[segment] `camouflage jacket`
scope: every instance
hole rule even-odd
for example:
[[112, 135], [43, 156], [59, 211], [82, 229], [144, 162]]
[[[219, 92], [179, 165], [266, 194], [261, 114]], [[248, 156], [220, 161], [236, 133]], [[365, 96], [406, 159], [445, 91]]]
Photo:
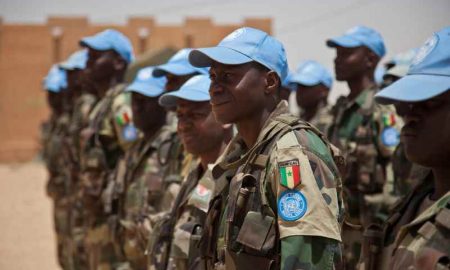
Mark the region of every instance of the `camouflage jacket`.
[[183, 150], [178, 146], [180, 142], [170, 126], [164, 126], [149, 140], [141, 139], [129, 148], [116, 167], [114, 181], [111, 181], [103, 195], [106, 212], [110, 212], [115, 200], [119, 206], [120, 230], [120, 244], [127, 260], [134, 267], [141, 269], [146, 267], [146, 257], [145, 253], [151, 228], [147, 221], [153, 216], [170, 209], [178, 193], [181, 180], [182, 163], [184, 156]]
[[[419, 180], [419, 184], [415, 186], [409, 194], [397, 202], [393, 209], [389, 218], [385, 224], [384, 228], [376, 227], [368, 228], [364, 234], [365, 238], [359, 269], [375, 270], [382, 269], [449, 269], [450, 243], [450, 229], [448, 225], [448, 217], [450, 213], [450, 193], [448, 193], [429, 207], [425, 209], [422, 205], [424, 201], [432, 192], [434, 188], [432, 174], [429, 170], [429, 174], [423, 174]], [[437, 265], [446, 261], [445, 267]]]
[[66, 169], [68, 164], [65, 164], [65, 160], [61, 158], [64, 141], [64, 138], [67, 134], [69, 122], [69, 114], [65, 113], [57, 117], [53, 115], [49, 121], [45, 132], [43, 132], [43, 158], [46, 164], [47, 169], [49, 173], [49, 179], [47, 185], [47, 194], [51, 197], [55, 199], [61, 198], [67, 196], [69, 189], [69, 175]]
[[69, 127], [68, 138], [67, 138], [72, 158], [72, 166], [74, 171], [78, 171], [81, 167], [80, 161], [81, 147], [80, 149], [81, 139], [80, 134], [83, 128], [87, 127], [89, 123], [89, 115], [92, 110], [97, 102], [97, 98], [91, 94], [82, 94], [75, 102], [72, 115]]
[[117, 162], [127, 148], [137, 139], [139, 135], [137, 130], [132, 123], [130, 92], [124, 92], [125, 85], [117, 85], [107, 91], [106, 95], [98, 102], [89, 114], [89, 125], [81, 131], [81, 151], [80, 155], [81, 165], [80, 179], [83, 191], [82, 197], [85, 201], [87, 209], [91, 210], [95, 220], [101, 217], [99, 214], [105, 214], [101, 210], [101, 204], [99, 198], [106, 184], [108, 177], [112, 177], [112, 174]]
[[401, 119], [396, 115], [395, 110], [392, 106], [381, 106], [375, 103], [373, 97], [376, 91], [373, 89], [366, 89], [359, 94], [353, 102], [344, 97], [339, 98], [332, 110], [333, 118], [333, 122], [329, 130], [328, 136], [333, 144], [340, 148], [346, 157], [348, 166], [344, 177], [344, 186], [351, 190], [356, 190], [368, 194], [381, 192], [386, 178], [386, 167], [392, 154], [399, 142], [399, 131], [402, 125]]
[[450, 191], [410, 222], [402, 227], [396, 236], [395, 245], [389, 268], [394, 270], [407, 269], [450, 269]]
[[[376, 204], [372, 204], [364, 198], [382, 194], [387, 182], [391, 183], [388, 187], [392, 187], [391, 156], [399, 142], [399, 131], [402, 125], [402, 121], [396, 114], [393, 106], [381, 106], [375, 103], [373, 97], [376, 89], [367, 89], [361, 92], [352, 102], [344, 97], [339, 98], [332, 110], [333, 122], [328, 132], [329, 140], [342, 150], [347, 162], [347, 166], [343, 174], [344, 193], [348, 216], [350, 221], [356, 224], [373, 222], [383, 215], [379, 214], [379, 210], [373, 210], [381, 207]], [[392, 189], [386, 193], [392, 193]]]
[[[343, 216], [343, 207], [340, 191], [342, 187], [338, 169], [333, 160], [332, 148], [314, 127], [289, 114], [286, 102], [282, 100], [265, 124], [254, 146], [242, 154], [240, 159], [231, 163], [219, 163], [216, 167], [223, 168], [232, 168], [237, 166], [237, 170], [231, 179], [226, 200], [223, 204], [217, 236], [215, 254], [206, 249], [205, 255], [207, 268], [226, 269], [249, 269], [253, 267], [259, 269], [293, 269], [304, 268], [333, 269], [335, 264], [339, 264], [341, 257], [340, 243], [341, 239], [340, 223]], [[210, 205], [204, 235], [205, 239], [214, 234], [208, 226], [212, 215], [216, 215], [214, 208], [216, 204], [216, 197]], [[216, 168], [212, 172], [217, 176]]]
[[200, 164], [193, 169], [183, 183], [181, 190], [176, 200], [177, 204], [172, 208], [177, 210], [171, 223], [173, 223], [170, 252], [167, 269], [200, 269], [200, 255], [197, 247], [200, 240], [202, 227], [205, 221], [206, 215], [210, 201], [214, 194], [215, 183], [211, 174], [211, 166], [203, 173]]

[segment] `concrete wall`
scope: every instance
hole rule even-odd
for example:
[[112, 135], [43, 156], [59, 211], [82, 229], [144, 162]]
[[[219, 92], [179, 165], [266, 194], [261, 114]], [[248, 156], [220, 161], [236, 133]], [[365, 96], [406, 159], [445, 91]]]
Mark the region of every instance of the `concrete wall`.
[[42, 89], [42, 80], [53, 63], [63, 60], [79, 48], [78, 41], [83, 37], [111, 27], [121, 31], [130, 38], [134, 46], [136, 55], [149, 50], [156, 50], [168, 47], [172, 47], [177, 49], [188, 46], [195, 47], [207, 46], [215, 44], [233, 30], [244, 25], [258, 28], [270, 33], [272, 29], [272, 20], [265, 18], [249, 18], [240, 23], [229, 25], [217, 25], [209, 18], [186, 18], [183, 25], [160, 25], [151, 17], [133, 17], [129, 19], [126, 25], [93, 25], [84, 17], [50, 17], [44, 25], [32, 24], [28, 25], [4, 24], [0, 18], [0, 162], [20, 162], [29, 160], [36, 156], [39, 149], [40, 124], [48, 117], [48, 111], [46, 103], [46, 93]]

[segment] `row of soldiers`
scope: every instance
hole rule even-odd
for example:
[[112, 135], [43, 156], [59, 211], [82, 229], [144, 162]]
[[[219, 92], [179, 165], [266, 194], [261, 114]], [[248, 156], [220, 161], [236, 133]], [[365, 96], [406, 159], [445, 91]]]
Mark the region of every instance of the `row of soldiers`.
[[[134, 60], [130, 41], [119, 32], [110, 29], [80, 40], [82, 49], [52, 68], [45, 82], [52, 114], [44, 129], [43, 153], [49, 173], [47, 193], [53, 199], [59, 263], [63, 269], [284, 269], [444, 269], [450, 268], [449, 187], [449, 129], [444, 123], [449, 120], [450, 56], [450, 28], [446, 28], [432, 36], [421, 48], [395, 58], [385, 66], [388, 70], [381, 84], [375, 80], [375, 71], [386, 50], [381, 34], [370, 28], [358, 25], [338, 37], [329, 39], [325, 44], [336, 50], [335, 66], [336, 80], [347, 82], [350, 92], [331, 107], [326, 104], [332, 85], [332, 75], [316, 61], [304, 61], [294, 72], [289, 72], [284, 47], [278, 40], [262, 31], [247, 27], [235, 30], [214, 47], [180, 50], [164, 65], [142, 68], [132, 83], [126, 86], [123, 79], [127, 67]], [[288, 100], [291, 92], [296, 92], [296, 101], [301, 109], [300, 115], [290, 114]]]

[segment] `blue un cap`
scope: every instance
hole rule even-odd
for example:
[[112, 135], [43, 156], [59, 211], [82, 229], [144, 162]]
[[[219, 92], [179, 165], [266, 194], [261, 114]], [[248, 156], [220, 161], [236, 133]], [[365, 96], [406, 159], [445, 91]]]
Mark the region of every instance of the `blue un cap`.
[[69, 58], [64, 62], [60, 64], [60, 68], [67, 70], [71, 70], [80, 69], [80, 70], [85, 69], [88, 58], [88, 51], [85, 49], [76, 52], [69, 56]]
[[44, 88], [50, 92], [59, 93], [59, 92], [67, 87], [67, 76], [66, 71], [62, 69], [57, 65], [53, 65], [50, 70], [48, 74], [44, 79]]
[[116, 30], [112, 29], [108, 29], [94, 35], [86, 37], [80, 40], [80, 45], [86, 47], [101, 51], [112, 50], [116, 52], [128, 63], [132, 62], [134, 58], [132, 45], [128, 38], [120, 32]]
[[174, 55], [170, 58], [168, 62], [162, 65], [156, 67], [153, 73], [154, 77], [160, 77], [165, 75], [168, 73], [173, 74], [177, 76], [182, 76], [197, 73], [204, 74], [208, 74], [208, 69], [195, 67], [189, 63], [188, 57], [189, 53], [193, 50], [190, 48], [184, 48], [179, 51]]
[[250, 27], [244, 27], [236, 30], [223, 39], [216, 47], [202, 48], [194, 50], [189, 54], [189, 60], [194, 66], [201, 67], [209, 67], [214, 61], [226, 65], [238, 65], [254, 61], [259, 63], [271, 70], [276, 72], [283, 82], [288, 74], [288, 65], [284, 48], [281, 42], [264, 32]]
[[407, 74], [412, 61], [417, 53], [418, 49], [417, 47], [406, 52], [395, 55], [386, 65], [389, 65], [393, 67], [389, 68], [384, 76], [392, 76], [399, 77], [399, 78], [403, 77]]
[[210, 100], [209, 90], [211, 81], [208, 75], [198, 75], [191, 78], [184, 84], [183, 84], [179, 90], [167, 93], [160, 97], [159, 102], [161, 106], [166, 107], [172, 107], [176, 106], [176, 102], [178, 99], [182, 99], [195, 102], [202, 102]]
[[326, 43], [328, 47], [336, 47], [338, 46], [348, 48], [353, 48], [361, 46], [365, 46], [371, 50], [377, 55], [381, 58], [386, 54], [386, 50], [382, 36], [378, 32], [371, 28], [364, 26], [355, 26], [347, 31], [341, 36], [329, 39]]
[[332, 77], [330, 73], [329, 73], [327, 69], [317, 62], [312, 60], [301, 62], [295, 72], [290, 76], [290, 83], [296, 83], [301, 85], [310, 86], [314, 86], [320, 84], [324, 84], [329, 90], [332, 85]]
[[389, 104], [397, 102], [417, 102], [427, 100], [439, 95], [449, 90], [450, 86], [450, 27], [447, 27], [430, 37], [419, 50], [412, 61], [407, 75], [381, 91], [375, 95], [375, 100], [382, 104]]
[[139, 93], [145, 96], [150, 97], [157, 97], [161, 95], [164, 91], [164, 87], [167, 81], [165, 77], [157, 78], [152, 75], [153, 71], [154, 71], [154, 67], [146, 67], [139, 70], [136, 77], [132, 83], [126, 88], [126, 91], [134, 92]]

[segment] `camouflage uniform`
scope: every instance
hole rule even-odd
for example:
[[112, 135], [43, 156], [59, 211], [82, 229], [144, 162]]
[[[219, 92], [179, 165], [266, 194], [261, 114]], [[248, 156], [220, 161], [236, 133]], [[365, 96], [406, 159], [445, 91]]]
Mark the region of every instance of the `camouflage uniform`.
[[158, 253], [158, 247], [162, 254], [152, 254], [150, 263], [153, 265], [149, 269], [200, 269], [200, 255], [198, 251], [198, 245], [201, 235], [201, 231], [204, 224], [209, 203], [213, 196], [215, 184], [212, 177], [210, 168], [204, 172], [199, 162], [184, 180], [177, 197], [171, 210], [162, 220], [158, 227], [158, 230], [153, 233], [158, 236], [152, 241], [150, 249]]
[[81, 147], [80, 149], [81, 139], [80, 134], [83, 128], [89, 124], [89, 114], [97, 102], [97, 98], [91, 94], [84, 93], [76, 99], [74, 105], [69, 126], [68, 131], [63, 150], [66, 153], [62, 156], [67, 160], [68, 168], [70, 174], [71, 182], [69, 194], [70, 205], [69, 206], [69, 231], [70, 235], [69, 252], [71, 264], [74, 269], [87, 269], [87, 255], [84, 246], [84, 240], [86, 231], [83, 225], [83, 217], [85, 210], [83, 209], [81, 193], [82, 191], [79, 179], [79, 174], [81, 166]]
[[46, 163], [47, 169], [49, 173], [49, 179], [46, 187], [47, 195], [53, 199], [54, 207], [54, 223], [57, 241], [57, 246], [58, 260], [61, 266], [65, 269], [69, 269], [69, 252], [68, 248], [69, 238], [69, 218], [68, 211], [69, 201], [70, 179], [65, 160], [61, 158], [64, 141], [63, 140], [67, 132], [67, 128], [69, 123], [69, 116], [66, 112], [59, 116], [52, 116], [48, 123], [47, 131], [44, 134], [43, 157]]
[[[314, 126], [324, 134], [328, 134], [328, 129], [330, 126], [332, 122], [332, 116], [330, 113], [330, 107], [325, 104], [323, 102], [318, 105], [318, 107], [317, 111], [313, 118], [308, 121], [308, 122]], [[300, 114], [300, 118], [303, 119], [303, 116], [301, 112]]]
[[222, 188], [216, 191], [218, 195], [212, 200], [206, 221], [201, 247], [207, 269], [293, 269], [304, 268], [331, 269], [340, 264], [341, 255], [340, 244], [340, 222], [343, 216], [343, 207], [340, 195], [341, 180], [331, 152], [336, 149], [321, 138], [319, 133], [314, 127], [289, 114], [287, 103], [282, 100], [266, 122], [254, 146], [249, 150], [241, 152], [241, 158], [236, 161], [227, 158], [213, 168], [213, 177], [218, 178], [217, 183], [221, 183], [232, 177], [229, 186], [221, 184]]
[[118, 260], [120, 252], [114, 249], [113, 245], [114, 229], [109, 226], [115, 222], [110, 222], [109, 217], [104, 211], [100, 197], [109, 177], [113, 176], [114, 169], [118, 160], [138, 136], [137, 131], [132, 124], [131, 119], [130, 97], [129, 93], [124, 92], [124, 85], [118, 85], [108, 90], [103, 98], [93, 108], [89, 116], [89, 125], [81, 133], [81, 171], [80, 175], [81, 195], [85, 212], [83, 222], [87, 229], [85, 239], [85, 245], [88, 256], [89, 269], [111, 269]]
[[[342, 150], [346, 158], [347, 166], [343, 176], [344, 181], [344, 198], [348, 214], [343, 229], [343, 237], [346, 262], [351, 268], [355, 266], [360, 254], [362, 235], [361, 225], [366, 227], [371, 223], [384, 218], [378, 213], [384, 200], [373, 197], [383, 193], [384, 186], [388, 177], [392, 177], [392, 173], [388, 168], [390, 157], [399, 141], [399, 131], [402, 124], [401, 119], [397, 116], [393, 107], [376, 105], [373, 99], [376, 89], [365, 89], [357, 96], [353, 102], [344, 97], [339, 98], [332, 110], [333, 118], [333, 123], [329, 130], [329, 139]], [[392, 179], [387, 182], [392, 183]]]
[[116, 201], [119, 209], [119, 244], [124, 253], [124, 259], [129, 262], [132, 269], [145, 269], [147, 265], [146, 251], [150, 228], [145, 228], [144, 224], [149, 217], [158, 213], [169, 210], [178, 192], [181, 179], [181, 162], [183, 158], [183, 153], [172, 129], [165, 125], [154, 135], [153, 139], [147, 140], [141, 139], [126, 152], [124, 158], [120, 160], [116, 169], [114, 180], [108, 185], [112, 191], [111, 196], [105, 192], [104, 197], [107, 211], [111, 211], [111, 202]]
[[389, 219], [383, 229], [374, 227], [366, 231], [363, 252], [362, 261], [359, 269], [450, 269], [450, 228], [448, 220], [450, 213], [450, 193], [448, 193], [434, 203], [430, 200], [431, 206], [427, 207], [424, 203], [433, 190], [433, 184], [432, 173], [422, 174], [421, 183], [414, 188], [411, 193], [396, 204]]

